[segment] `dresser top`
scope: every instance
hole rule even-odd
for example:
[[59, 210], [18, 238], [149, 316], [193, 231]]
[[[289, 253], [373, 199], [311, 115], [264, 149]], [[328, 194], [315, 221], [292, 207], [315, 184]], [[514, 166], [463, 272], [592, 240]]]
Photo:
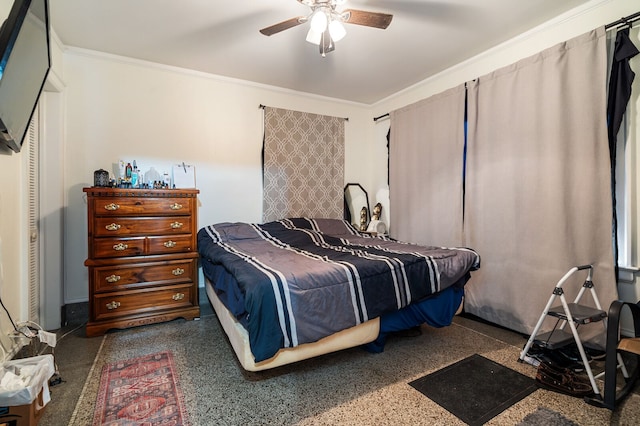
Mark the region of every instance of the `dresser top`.
[[180, 197], [185, 198], [192, 197], [196, 197], [199, 192], [199, 189], [146, 189], [124, 188], [98, 187], [86, 187], [82, 190], [88, 194], [86, 195], [97, 197], [164, 197], [171, 198]]

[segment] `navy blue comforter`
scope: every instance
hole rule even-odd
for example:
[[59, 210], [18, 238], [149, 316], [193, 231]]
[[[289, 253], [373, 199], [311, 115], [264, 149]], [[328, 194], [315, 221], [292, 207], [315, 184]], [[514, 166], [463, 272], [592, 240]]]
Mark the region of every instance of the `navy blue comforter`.
[[[453, 285], [465, 285], [470, 271], [479, 267], [479, 255], [471, 249], [459, 248], [426, 247], [399, 242], [386, 237], [373, 237], [359, 232], [344, 220], [293, 218], [261, 224], [222, 223], [202, 228], [198, 234], [198, 249], [204, 264], [204, 274], [225, 292], [232, 312], [244, 323], [248, 331], [252, 352], [257, 363], [270, 358], [280, 349], [314, 341], [421, 300]], [[223, 268], [234, 278], [222, 274], [212, 275]]]

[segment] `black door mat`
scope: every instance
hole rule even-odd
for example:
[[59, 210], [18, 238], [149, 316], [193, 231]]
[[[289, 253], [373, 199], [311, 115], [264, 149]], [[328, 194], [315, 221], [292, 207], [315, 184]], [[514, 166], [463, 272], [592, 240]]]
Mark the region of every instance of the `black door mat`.
[[538, 389], [533, 379], [477, 354], [471, 356], [409, 383], [414, 388], [471, 426], [481, 425]]

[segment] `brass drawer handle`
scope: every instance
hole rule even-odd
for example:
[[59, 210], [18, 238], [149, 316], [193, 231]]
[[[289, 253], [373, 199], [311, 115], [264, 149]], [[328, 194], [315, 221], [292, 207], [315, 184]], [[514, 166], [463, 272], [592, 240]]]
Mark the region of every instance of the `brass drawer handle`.
[[123, 243], [119, 243], [113, 246], [114, 251], [115, 250], [118, 251], [122, 251], [127, 249], [128, 247], [128, 245]]
[[174, 276], [179, 276], [183, 274], [184, 274], [185, 270], [183, 268], [179, 268], [179, 267], [171, 271]]
[[114, 283], [118, 282], [121, 278], [120, 276], [113, 274], [105, 278], [108, 283]]
[[172, 296], [172, 299], [175, 301], [183, 300], [185, 296], [183, 293], [177, 293]]
[[170, 240], [168, 241], [163, 243], [163, 245], [167, 248], [172, 248], [176, 246], [178, 244], [175, 242]]
[[111, 302], [107, 304], [106, 305], [107, 309], [110, 310], [116, 309], [121, 306], [120, 302], [114, 301]]
[[121, 225], [120, 224], [112, 223], [110, 224], [105, 226], [105, 228], [109, 231], [116, 231], [120, 229], [121, 227]]
[[178, 229], [182, 227], [183, 227], [183, 223], [179, 222], [175, 221], [177, 222], [170, 223], [172, 224], [170, 225], [172, 229]]
[[112, 211], [118, 210], [121, 207], [117, 204], [115, 203], [111, 203], [104, 206], [105, 210]]
[[174, 202], [174, 204], [170, 206], [171, 210], [179, 210], [183, 208], [184, 207], [180, 204], [176, 202], [175, 204]]

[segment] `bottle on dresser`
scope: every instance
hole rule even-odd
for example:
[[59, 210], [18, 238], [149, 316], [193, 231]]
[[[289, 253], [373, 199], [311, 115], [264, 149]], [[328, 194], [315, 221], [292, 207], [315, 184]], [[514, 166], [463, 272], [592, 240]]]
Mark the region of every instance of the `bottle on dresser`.
[[139, 173], [136, 161], [134, 159], [133, 164], [133, 168], [131, 174], [131, 183], [133, 188], [138, 188], [140, 180], [139, 177]]

